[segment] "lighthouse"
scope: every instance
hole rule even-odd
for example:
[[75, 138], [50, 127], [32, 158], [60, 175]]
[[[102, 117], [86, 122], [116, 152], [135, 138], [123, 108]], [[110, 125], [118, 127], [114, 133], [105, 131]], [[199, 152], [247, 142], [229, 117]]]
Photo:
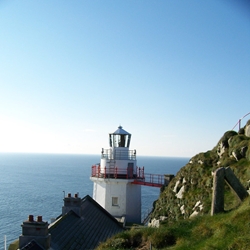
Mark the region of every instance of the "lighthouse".
[[115, 132], [109, 134], [109, 149], [102, 149], [100, 163], [92, 166], [92, 171], [90, 179], [93, 181], [93, 199], [97, 202], [112, 215], [117, 218], [124, 218], [126, 222], [141, 223], [141, 185], [136, 185], [134, 180], [138, 179], [138, 173], [136, 155], [136, 150], [130, 150], [129, 148], [131, 140], [131, 134], [126, 131], [120, 126]]

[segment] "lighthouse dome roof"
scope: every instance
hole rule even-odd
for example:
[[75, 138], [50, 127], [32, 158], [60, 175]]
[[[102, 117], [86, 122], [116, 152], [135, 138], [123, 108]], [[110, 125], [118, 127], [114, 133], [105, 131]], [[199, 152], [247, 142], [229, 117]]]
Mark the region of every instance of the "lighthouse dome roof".
[[113, 133], [111, 134], [118, 135], [132, 135], [126, 131], [121, 127], [123, 126], [119, 126], [117, 130]]

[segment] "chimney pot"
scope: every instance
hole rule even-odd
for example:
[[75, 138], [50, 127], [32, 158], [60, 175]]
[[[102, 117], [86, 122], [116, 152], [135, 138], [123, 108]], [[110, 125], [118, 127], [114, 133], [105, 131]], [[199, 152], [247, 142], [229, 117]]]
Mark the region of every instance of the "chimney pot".
[[37, 216], [37, 222], [42, 222], [42, 216]]
[[78, 198], [78, 194], [75, 194], [75, 198]]
[[68, 193], [68, 197], [70, 198], [71, 197], [71, 193]]
[[28, 220], [29, 222], [33, 222], [34, 220], [34, 216], [33, 215], [29, 215]]

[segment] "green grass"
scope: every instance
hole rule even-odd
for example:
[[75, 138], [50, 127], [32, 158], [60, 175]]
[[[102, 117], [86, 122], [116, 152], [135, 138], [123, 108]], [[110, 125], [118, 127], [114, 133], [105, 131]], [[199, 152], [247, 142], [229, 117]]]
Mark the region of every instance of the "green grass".
[[250, 243], [250, 198], [247, 198], [239, 207], [229, 212], [220, 214], [213, 216], [206, 215], [202, 216], [198, 216], [192, 219], [182, 220], [175, 223], [171, 223], [170, 225], [163, 225], [158, 228], [153, 228], [145, 227], [140, 229], [132, 228], [132, 229], [119, 234], [113, 237], [98, 247], [98, 250], [133, 249], [149, 249], [150, 243], [153, 249], [189, 250], [237, 250], [249, 249]]

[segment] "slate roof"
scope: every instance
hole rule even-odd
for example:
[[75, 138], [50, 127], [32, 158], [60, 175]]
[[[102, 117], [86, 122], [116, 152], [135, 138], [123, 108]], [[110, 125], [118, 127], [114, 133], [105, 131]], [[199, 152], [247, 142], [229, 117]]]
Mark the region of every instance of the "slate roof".
[[44, 250], [44, 248], [38, 244], [35, 240], [33, 240], [26, 245], [19, 250]]
[[91, 197], [87, 195], [81, 201], [81, 216], [78, 216], [75, 212], [71, 211], [64, 215], [59, 217], [54, 223], [49, 226], [49, 232], [51, 235], [51, 245], [52, 249], [57, 250], [67, 249], [68, 250], [95, 249], [99, 244], [99, 243], [104, 241], [113, 235], [124, 230], [114, 217], [112, 216], [95, 201]]

